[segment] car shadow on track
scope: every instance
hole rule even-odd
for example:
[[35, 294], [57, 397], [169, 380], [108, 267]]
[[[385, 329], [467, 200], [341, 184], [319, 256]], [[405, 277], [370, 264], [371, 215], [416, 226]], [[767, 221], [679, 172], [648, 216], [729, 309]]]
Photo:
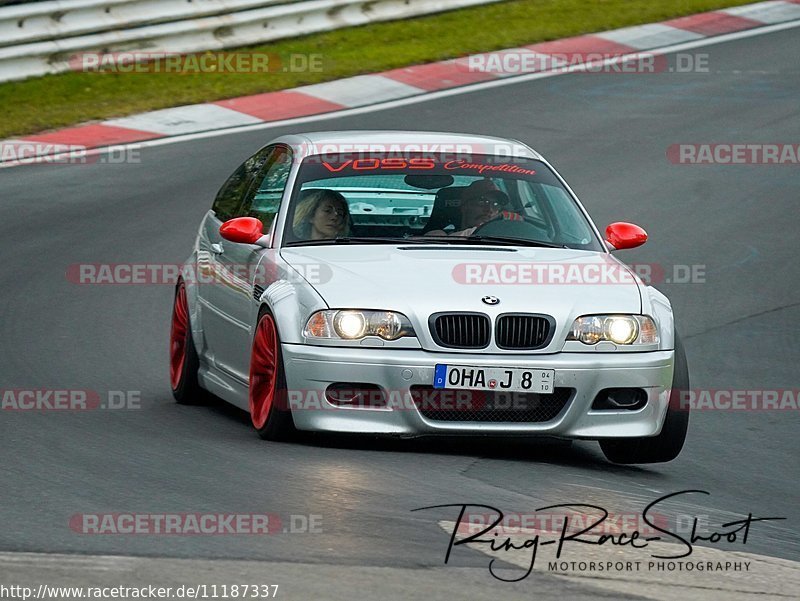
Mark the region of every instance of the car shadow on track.
[[589, 441], [574, 442], [545, 438], [528, 439], [517, 437], [480, 436], [443, 436], [406, 438], [365, 435], [349, 435], [324, 433], [305, 433], [299, 443], [314, 447], [392, 452], [415, 453], [459, 456], [527, 463], [541, 463], [603, 471], [607, 473], [645, 473], [650, 471], [639, 467], [613, 464], [604, 459], [600, 451], [592, 448], [596, 444]]
[[[295, 444], [319, 449], [328, 448], [356, 451], [449, 455], [529, 463], [542, 463], [601, 471], [611, 474], [658, 474], [651, 468], [627, 465], [619, 465], [608, 462], [593, 442], [589, 441], [574, 442], [555, 438], [539, 437], [534, 439], [515, 436], [425, 436], [415, 437], [365, 434], [342, 434], [299, 431], [291, 443], [264, 443], [269, 444]], [[250, 436], [257, 437], [252, 427], [248, 413], [214, 396], [201, 404], [214, 413], [247, 426]]]

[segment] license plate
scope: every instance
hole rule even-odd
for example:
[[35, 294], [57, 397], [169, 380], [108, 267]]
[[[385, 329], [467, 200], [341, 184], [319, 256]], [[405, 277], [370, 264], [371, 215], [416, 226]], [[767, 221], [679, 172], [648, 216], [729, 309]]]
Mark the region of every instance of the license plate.
[[549, 394], [553, 392], [555, 371], [542, 369], [506, 368], [484, 368], [480, 367], [437, 364], [435, 370], [433, 387], [437, 389], [460, 389], [494, 391], [505, 391], [539, 393]]

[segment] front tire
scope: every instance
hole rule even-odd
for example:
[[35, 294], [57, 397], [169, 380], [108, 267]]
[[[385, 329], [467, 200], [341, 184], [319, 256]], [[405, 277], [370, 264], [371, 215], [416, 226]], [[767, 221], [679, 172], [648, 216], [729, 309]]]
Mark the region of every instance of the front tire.
[[672, 385], [667, 413], [660, 433], [654, 437], [606, 439], [600, 441], [601, 450], [609, 461], [620, 464], [638, 464], [667, 462], [676, 458], [683, 448], [689, 424], [690, 408], [681, 406], [682, 391], [689, 390], [689, 375], [688, 366], [683, 345], [676, 332], [675, 337], [675, 360]]
[[176, 287], [173, 307], [170, 337], [170, 378], [172, 393], [177, 403], [189, 405], [202, 403], [206, 397], [206, 393], [200, 386], [198, 382], [199, 361], [191, 332], [191, 326], [186, 289], [182, 279]]
[[251, 356], [249, 379], [249, 404], [251, 419], [254, 427], [262, 439], [275, 441], [292, 439], [296, 433], [292, 416], [287, 401], [287, 388], [283, 364], [280, 339], [274, 318], [268, 309], [264, 308], [260, 311], [254, 335]]

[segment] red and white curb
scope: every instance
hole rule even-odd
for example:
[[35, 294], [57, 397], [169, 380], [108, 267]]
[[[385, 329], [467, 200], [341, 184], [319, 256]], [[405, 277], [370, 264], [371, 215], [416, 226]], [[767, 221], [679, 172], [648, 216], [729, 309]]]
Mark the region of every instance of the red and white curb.
[[558, 56], [596, 54], [620, 56], [676, 44], [777, 24], [800, 20], [800, 0], [774, 0], [678, 18], [660, 23], [636, 26], [444, 61], [396, 69], [378, 74], [364, 75], [286, 90], [154, 111], [32, 135], [0, 141], [0, 163], [38, 162], [41, 157], [196, 133], [265, 123], [361, 107], [513, 76], [524, 75], [524, 71], [516, 73], [481, 67], [481, 57], [530, 54], [536, 57], [538, 64], [549, 64], [551, 69], [558, 67]]

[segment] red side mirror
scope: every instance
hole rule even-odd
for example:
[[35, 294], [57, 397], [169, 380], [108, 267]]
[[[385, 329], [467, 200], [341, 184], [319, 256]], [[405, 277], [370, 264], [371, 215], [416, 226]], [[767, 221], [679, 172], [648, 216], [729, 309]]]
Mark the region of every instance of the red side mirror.
[[616, 222], [607, 226], [605, 233], [607, 242], [611, 244], [617, 250], [634, 248], [640, 246], [646, 242], [648, 236], [645, 230], [635, 224], [624, 222]]
[[238, 217], [227, 221], [222, 224], [219, 231], [221, 236], [225, 239], [237, 243], [256, 244], [263, 235], [263, 224], [259, 219], [252, 217]]

